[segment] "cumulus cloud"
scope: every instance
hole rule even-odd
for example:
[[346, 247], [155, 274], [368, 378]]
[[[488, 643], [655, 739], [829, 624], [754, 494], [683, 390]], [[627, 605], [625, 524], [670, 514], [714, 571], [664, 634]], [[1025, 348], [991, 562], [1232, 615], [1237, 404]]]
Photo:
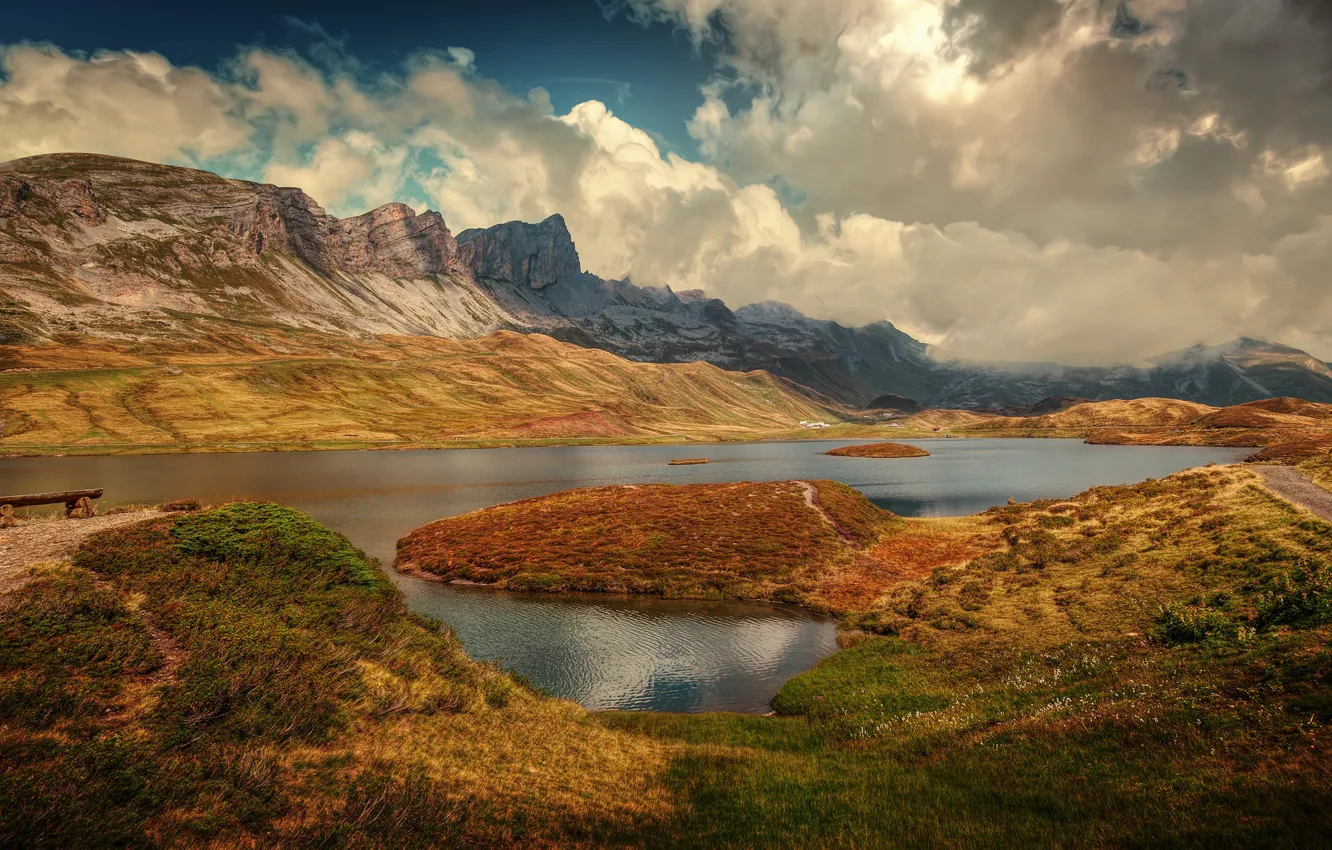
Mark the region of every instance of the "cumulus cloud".
[[1299, 6], [1268, 0], [857, 0], [624, 0], [621, 10], [645, 21], [668, 21], [715, 45], [721, 64], [688, 125], [703, 155], [697, 162], [661, 152], [651, 137], [594, 101], [557, 115], [543, 89], [512, 93], [484, 77], [475, 55], [463, 48], [414, 56], [396, 73], [367, 76], [353, 59], [334, 50], [318, 62], [266, 50], [246, 50], [222, 75], [173, 66], [160, 56], [125, 52], [71, 57], [52, 47], [18, 46], [0, 52], [0, 159], [73, 148], [208, 166], [228, 173], [301, 186], [337, 214], [352, 214], [393, 199], [439, 208], [454, 229], [564, 213], [588, 270], [645, 284], [705, 289], [737, 305], [767, 299], [788, 301], [809, 314], [855, 324], [885, 318], [956, 355], [975, 358], [1099, 363], [1136, 360], [1169, 348], [1245, 334], [1284, 340], [1332, 356], [1332, 304], [1325, 278], [1332, 229], [1332, 105], [1327, 32]]

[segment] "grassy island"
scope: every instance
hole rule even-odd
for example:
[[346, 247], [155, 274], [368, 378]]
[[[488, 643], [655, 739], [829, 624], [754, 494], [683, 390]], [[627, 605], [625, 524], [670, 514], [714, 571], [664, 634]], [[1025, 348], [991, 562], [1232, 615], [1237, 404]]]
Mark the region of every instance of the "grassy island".
[[621, 486], [571, 491], [503, 505], [426, 525], [399, 542], [396, 565], [400, 570], [524, 591], [600, 591], [656, 594], [680, 598], [734, 598], [808, 602], [826, 572], [850, 569], [864, 546], [878, 537], [882, 527], [897, 521], [847, 486], [829, 481], [810, 482]]
[[855, 445], [829, 450], [825, 454], [838, 457], [869, 458], [881, 458], [885, 459], [926, 457], [931, 454], [920, 447], [896, 443], [887, 442], [881, 443]]

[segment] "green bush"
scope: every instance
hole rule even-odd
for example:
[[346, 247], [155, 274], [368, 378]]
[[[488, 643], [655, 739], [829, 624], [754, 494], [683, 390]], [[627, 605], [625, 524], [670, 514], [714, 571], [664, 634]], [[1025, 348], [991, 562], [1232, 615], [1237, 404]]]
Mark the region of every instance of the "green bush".
[[1195, 643], [1214, 637], [1235, 637], [1238, 633], [1238, 624], [1221, 612], [1205, 607], [1175, 603], [1161, 608], [1156, 618], [1155, 625], [1157, 636], [1166, 642], [1172, 644]]
[[1303, 561], [1292, 571], [1286, 572], [1278, 578], [1275, 587], [1259, 595], [1255, 624], [1260, 628], [1278, 625], [1309, 627], [1332, 622], [1332, 568], [1325, 562]]

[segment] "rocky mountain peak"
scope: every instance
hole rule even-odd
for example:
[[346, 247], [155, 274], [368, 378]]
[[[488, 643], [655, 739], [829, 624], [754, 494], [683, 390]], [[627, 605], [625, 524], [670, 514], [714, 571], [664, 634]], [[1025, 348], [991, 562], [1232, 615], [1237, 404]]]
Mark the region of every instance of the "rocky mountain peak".
[[478, 278], [496, 280], [540, 290], [562, 279], [581, 273], [581, 265], [575, 246], [563, 217], [556, 214], [537, 224], [515, 221], [483, 229], [471, 229], [459, 234], [457, 241], [460, 258]]
[[393, 277], [418, 277], [445, 272], [457, 252], [457, 244], [440, 214], [431, 210], [419, 215], [406, 204], [389, 203], [361, 215], [345, 219], [332, 218], [315, 201], [299, 189], [258, 184], [253, 205], [237, 212], [232, 219], [232, 231], [245, 237], [257, 255], [268, 249], [291, 252], [322, 272], [378, 272]]
[[401, 203], [389, 203], [362, 215], [337, 222], [343, 249], [339, 264], [347, 271], [379, 271], [394, 277], [409, 277], [423, 272], [433, 274], [444, 272], [458, 251], [457, 243], [438, 212], [430, 211], [417, 215], [413, 209]]

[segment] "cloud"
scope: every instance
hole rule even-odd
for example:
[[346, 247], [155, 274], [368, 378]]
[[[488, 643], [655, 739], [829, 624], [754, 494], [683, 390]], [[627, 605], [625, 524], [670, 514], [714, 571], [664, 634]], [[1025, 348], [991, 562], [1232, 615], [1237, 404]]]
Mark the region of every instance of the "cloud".
[[253, 129], [237, 109], [238, 104], [226, 85], [199, 69], [174, 67], [159, 54], [134, 52], [98, 53], [86, 58], [73, 58], [50, 46], [26, 45], [0, 47], [0, 128], [0, 159], [4, 160], [53, 151], [89, 151], [156, 159], [189, 156], [205, 159], [232, 151], [246, 143]]
[[594, 100], [558, 115], [544, 89], [513, 94], [480, 74], [470, 50], [413, 55], [397, 72], [369, 74], [338, 43], [310, 58], [248, 48], [221, 74], [179, 67], [154, 54], [107, 52], [85, 57], [25, 44], [0, 52], [0, 159], [59, 150], [87, 150], [216, 168], [228, 174], [301, 186], [336, 214], [347, 215], [393, 199], [441, 209], [453, 230], [564, 213], [588, 270], [646, 284], [706, 289], [734, 305], [777, 298], [814, 315], [854, 324], [885, 318], [958, 356], [1006, 360], [1129, 361], [1184, 345], [1245, 334], [1290, 341], [1332, 356], [1324, 248], [1332, 229], [1332, 120], [1326, 31], [1299, 7], [1269, 0], [1132, 0], [1119, 6], [1084, 0], [629, 0], [619, 8], [643, 20], [668, 21], [713, 44], [722, 64], [688, 125], [702, 152], [701, 162], [662, 153], [654, 138]]
[[[990, 353], [1000, 339], [1010, 352], [1042, 357], [1126, 359], [1196, 337], [1244, 332], [1292, 336], [1304, 330], [1271, 324], [1270, 304], [1254, 315], [1232, 307], [1253, 280], [1229, 274], [1198, 280], [1209, 268], [1237, 268], [1245, 256], [1269, 256], [1280, 240], [1313, 231], [1332, 207], [1327, 164], [1332, 137], [1331, 54], [1326, 23], [1309, 17], [1308, 6], [1269, 0], [1131, 0], [1121, 3], [1063, 0], [625, 0], [621, 7], [640, 20], [669, 20], [721, 49], [721, 70], [689, 125], [702, 151], [741, 185], [782, 179], [805, 198], [791, 210], [809, 247], [819, 248], [831, 238], [816, 224], [822, 218], [909, 223], [919, 232], [1003, 234], [984, 241], [995, 253], [988, 258], [970, 253], [972, 240], [953, 240], [955, 278], [944, 279], [909, 264], [886, 276], [861, 257], [847, 267], [905, 284], [845, 287], [806, 276], [799, 288], [781, 289], [770, 274], [749, 283], [829, 316], [882, 315], [970, 354]], [[977, 290], [999, 281], [1027, 308], [1021, 317], [978, 298]], [[1118, 327], [1108, 328], [1095, 310], [1110, 303], [1130, 312]], [[1290, 298], [1311, 298], [1322, 279], [1291, 280]], [[1019, 261], [1040, 286], [1013, 288]], [[1144, 300], [1131, 304], [1108, 298], [1114, 292], [1141, 292]], [[1025, 342], [1010, 332], [1015, 325], [1030, 329]], [[1332, 341], [1318, 337], [1321, 351], [1332, 355]], [[1160, 325], [1150, 335], [1127, 325]]]

